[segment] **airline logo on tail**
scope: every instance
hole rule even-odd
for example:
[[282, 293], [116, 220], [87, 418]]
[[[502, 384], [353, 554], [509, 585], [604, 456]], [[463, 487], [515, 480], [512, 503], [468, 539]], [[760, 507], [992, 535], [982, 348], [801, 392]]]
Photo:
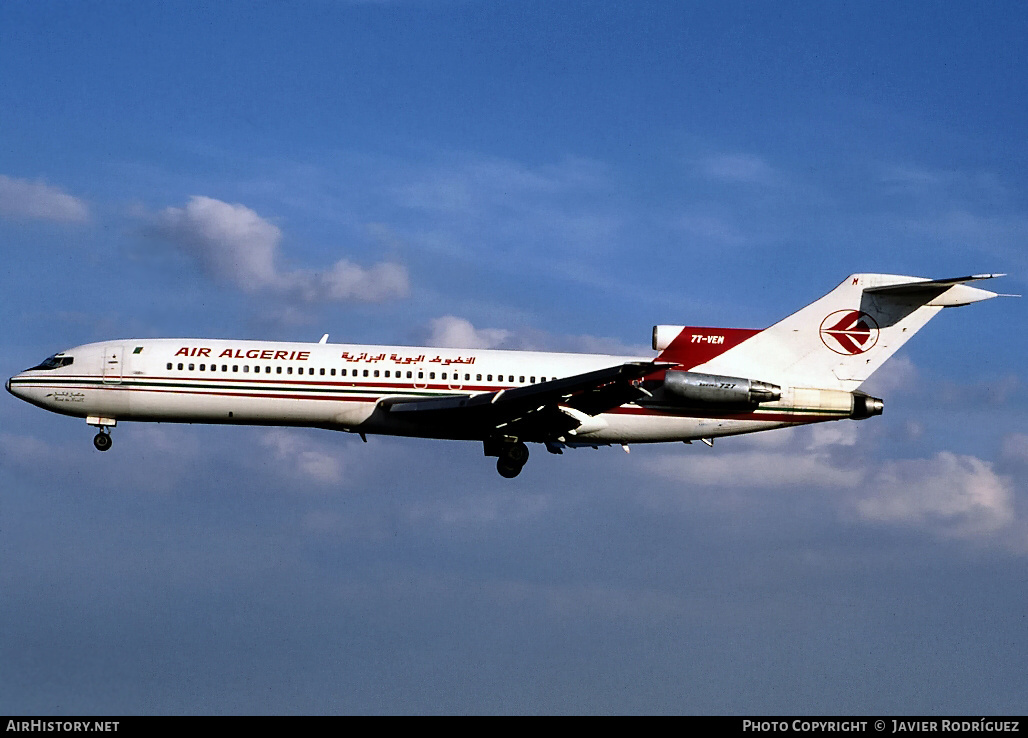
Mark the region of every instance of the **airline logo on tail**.
[[880, 333], [878, 323], [868, 314], [857, 310], [839, 310], [828, 315], [820, 325], [820, 337], [825, 346], [836, 353], [846, 355], [854, 355], [864, 353], [872, 348], [877, 342]]

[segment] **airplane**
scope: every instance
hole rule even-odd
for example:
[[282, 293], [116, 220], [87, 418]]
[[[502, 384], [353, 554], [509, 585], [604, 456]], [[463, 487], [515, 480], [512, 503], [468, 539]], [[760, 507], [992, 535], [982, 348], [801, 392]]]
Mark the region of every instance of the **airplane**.
[[942, 308], [966, 305], [1001, 295], [965, 283], [1006, 275], [982, 274], [946, 279], [865, 273], [852, 275], [825, 296], [763, 330], [657, 325], [651, 330], [654, 357], [328, 343], [328, 333], [317, 343], [192, 339], [121, 339], [83, 345], [60, 352], [7, 380], [7, 391], [48, 411], [81, 418], [98, 429], [93, 443], [99, 452], [111, 449], [110, 429], [124, 421], [315, 427], [367, 435], [379, 434], [481, 442], [503, 477], [516, 478], [529, 458], [527, 443], [540, 443], [557, 455], [567, 448], [700, 440], [711, 446], [714, 438], [827, 421], [865, 419], [882, 414], [884, 403], [858, 387]]

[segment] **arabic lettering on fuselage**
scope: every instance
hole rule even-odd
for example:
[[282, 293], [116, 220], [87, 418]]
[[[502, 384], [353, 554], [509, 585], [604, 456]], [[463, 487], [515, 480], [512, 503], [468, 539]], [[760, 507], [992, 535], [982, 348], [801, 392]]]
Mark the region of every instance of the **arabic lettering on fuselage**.
[[386, 357], [385, 352], [377, 355], [372, 355], [366, 352], [356, 355], [352, 355], [348, 352], [343, 352], [341, 356], [342, 359], [349, 362], [359, 362], [376, 363], [385, 359]]
[[[352, 354], [347, 350], [340, 355], [342, 359], [349, 362], [377, 363], [386, 359], [385, 353], [375, 355], [364, 352], [357, 354]], [[475, 363], [476, 356], [467, 357], [445, 358], [438, 355], [428, 360], [428, 363], [440, 363], [445, 366], [457, 364], [471, 365]], [[389, 355], [388, 360], [396, 364], [407, 365], [425, 362], [425, 355], [421, 354], [417, 356], [404, 356], [394, 353]]]

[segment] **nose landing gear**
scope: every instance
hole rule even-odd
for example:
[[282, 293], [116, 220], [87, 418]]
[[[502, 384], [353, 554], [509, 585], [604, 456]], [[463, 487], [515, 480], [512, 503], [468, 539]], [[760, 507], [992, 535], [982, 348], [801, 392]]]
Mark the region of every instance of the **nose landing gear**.
[[88, 416], [86, 419], [87, 424], [95, 427], [99, 430], [93, 439], [94, 447], [101, 452], [109, 450], [112, 445], [112, 440], [108, 428], [116, 426], [117, 420], [113, 418], [98, 416]]
[[112, 440], [110, 434], [105, 430], [100, 430], [94, 437], [93, 441], [95, 448], [99, 451], [106, 451], [110, 449], [112, 445]]

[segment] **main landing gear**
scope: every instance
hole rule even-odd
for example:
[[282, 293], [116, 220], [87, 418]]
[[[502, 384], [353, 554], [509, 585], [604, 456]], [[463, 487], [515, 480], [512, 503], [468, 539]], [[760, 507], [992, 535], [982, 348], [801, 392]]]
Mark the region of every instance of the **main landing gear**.
[[508, 439], [485, 441], [485, 455], [498, 457], [497, 470], [502, 477], [510, 479], [518, 476], [529, 457], [529, 449], [522, 441]]

